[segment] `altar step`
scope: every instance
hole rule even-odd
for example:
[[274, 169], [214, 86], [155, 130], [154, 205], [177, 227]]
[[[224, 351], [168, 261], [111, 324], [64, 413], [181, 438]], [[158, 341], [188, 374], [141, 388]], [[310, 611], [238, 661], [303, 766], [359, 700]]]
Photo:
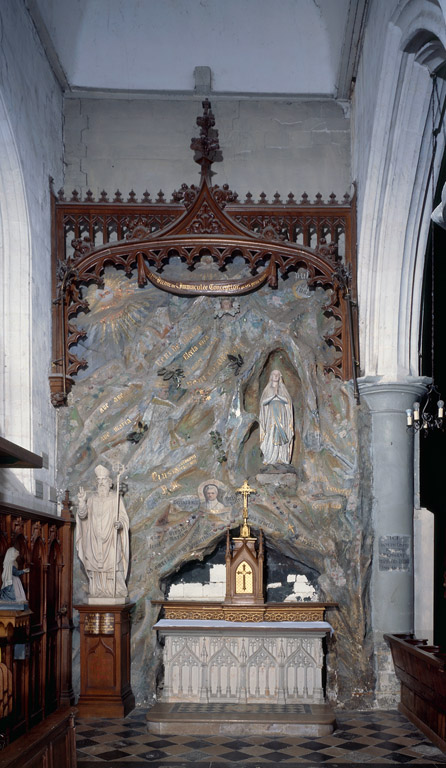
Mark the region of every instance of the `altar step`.
[[283, 734], [295, 736], [324, 736], [332, 733], [336, 724], [335, 715], [329, 704], [248, 704], [214, 703], [202, 704], [178, 702], [174, 703], [159, 702], [147, 713], [148, 733], [159, 735], [185, 734], [201, 736], [210, 735], [278, 735]]

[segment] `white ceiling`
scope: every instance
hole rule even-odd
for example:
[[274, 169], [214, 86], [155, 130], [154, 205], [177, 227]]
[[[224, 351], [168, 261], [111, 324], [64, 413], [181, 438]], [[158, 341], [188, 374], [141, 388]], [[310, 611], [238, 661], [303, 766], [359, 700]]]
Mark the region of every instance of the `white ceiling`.
[[335, 95], [343, 56], [351, 54], [352, 17], [367, 0], [25, 0], [56, 71], [67, 89], [110, 89], [123, 92], [142, 91], [191, 91], [194, 87], [194, 67], [207, 65], [212, 71], [212, 90], [218, 92]]

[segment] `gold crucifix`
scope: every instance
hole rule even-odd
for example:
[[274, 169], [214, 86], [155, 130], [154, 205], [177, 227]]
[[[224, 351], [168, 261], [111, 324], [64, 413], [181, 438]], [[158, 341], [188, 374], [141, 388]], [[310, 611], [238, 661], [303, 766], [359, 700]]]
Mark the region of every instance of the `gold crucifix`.
[[251, 488], [245, 479], [243, 486], [235, 491], [243, 495], [243, 523], [240, 529], [240, 538], [250, 538], [250, 528], [248, 522], [248, 498], [251, 493], [256, 493], [256, 490]]

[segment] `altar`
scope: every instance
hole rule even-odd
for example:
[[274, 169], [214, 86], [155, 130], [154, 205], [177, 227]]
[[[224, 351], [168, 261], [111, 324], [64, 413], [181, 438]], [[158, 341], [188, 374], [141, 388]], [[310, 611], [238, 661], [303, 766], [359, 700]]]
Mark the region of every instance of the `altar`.
[[325, 699], [323, 685], [325, 653], [323, 640], [334, 631], [325, 618], [325, 610], [336, 605], [332, 603], [268, 603], [263, 600], [263, 566], [264, 552], [263, 533], [257, 538], [250, 535], [246, 498], [240, 535], [231, 539], [229, 531], [226, 540], [226, 599], [222, 602], [208, 602], [177, 600], [152, 601], [162, 609], [162, 616], [153, 627], [163, 650], [164, 682], [159, 692], [158, 702], [148, 715], [149, 731], [155, 733], [184, 732], [202, 734], [232, 732], [253, 733], [282, 732], [289, 734], [323, 735], [334, 731], [335, 718]]
[[[162, 618], [154, 626], [163, 647], [164, 685], [158, 703], [148, 714], [148, 730], [153, 733], [185, 732], [198, 734], [227, 732], [228, 728], [246, 733], [263, 733], [272, 731], [300, 735], [324, 735], [333, 732], [335, 721], [334, 714], [325, 702], [323, 686], [324, 662], [324, 638], [333, 630], [327, 621], [238, 621]], [[304, 607], [310, 617], [312, 610], [322, 612], [328, 604], [308, 604]], [[265, 613], [281, 611], [281, 605], [265, 604]], [[180, 607], [194, 615], [201, 606], [189, 604]], [[303, 615], [302, 606], [295, 605], [287, 615]], [[163, 604], [168, 615], [175, 610], [174, 606]]]
[[331, 628], [327, 622], [305, 622], [299, 621], [267, 622], [195, 621], [161, 619], [154, 627], [164, 641], [165, 680], [162, 701], [183, 701], [284, 704], [290, 702], [321, 703], [324, 699], [322, 683], [323, 654], [322, 641]]

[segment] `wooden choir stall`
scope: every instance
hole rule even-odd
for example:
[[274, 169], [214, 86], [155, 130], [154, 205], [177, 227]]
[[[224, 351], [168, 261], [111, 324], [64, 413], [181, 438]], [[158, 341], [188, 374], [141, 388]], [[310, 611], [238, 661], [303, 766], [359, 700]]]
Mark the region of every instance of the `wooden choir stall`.
[[[73, 520], [67, 493], [60, 517], [1, 502], [0, 507], [0, 573], [8, 550], [13, 550], [18, 569], [25, 572], [21, 577], [24, 593], [22, 602], [0, 600], [0, 768], [58, 768], [62, 765], [71, 768], [76, 765], [74, 730], [74, 696], [71, 677], [72, 661], [72, 594]], [[4, 467], [42, 467], [42, 458], [0, 437], [0, 464]]]

